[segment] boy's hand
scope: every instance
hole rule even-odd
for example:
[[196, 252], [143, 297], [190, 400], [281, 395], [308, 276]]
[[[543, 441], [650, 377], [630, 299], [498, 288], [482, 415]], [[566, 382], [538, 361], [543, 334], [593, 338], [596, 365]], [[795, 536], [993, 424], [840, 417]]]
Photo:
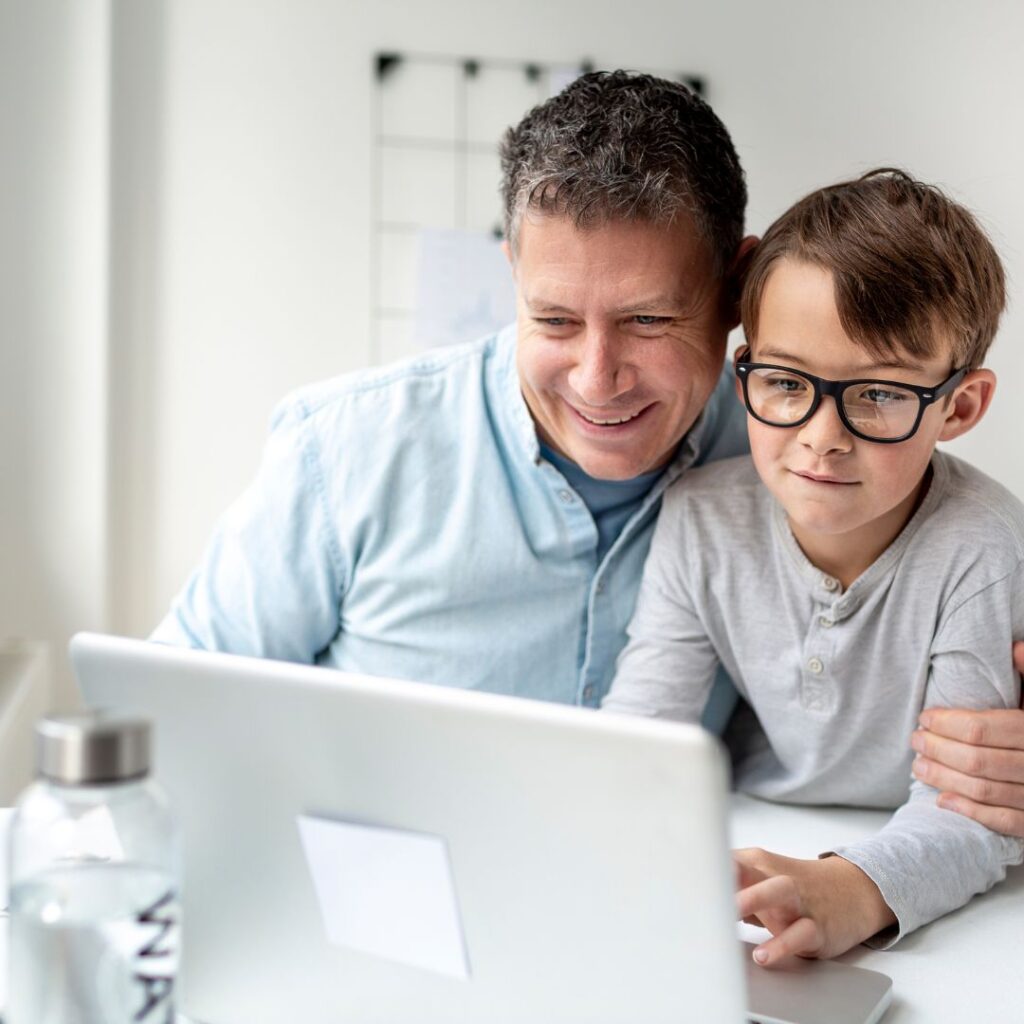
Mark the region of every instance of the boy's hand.
[[[1008, 835], [1024, 837], [1024, 710], [973, 711], [933, 708], [922, 712], [919, 720], [922, 727], [912, 737], [912, 746], [919, 755], [912, 766], [915, 778], [942, 791], [938, 799], [938, 805], [974, 819], [993, 830]], [[1024, 676], [1024, 642], [1014, 644], [1014, 665]]]
[[753, 957], [760, 964], [768, 966], [789, 955], [829, 959], [842, 953], [894, 923], [895, 917], [871, 879], [852, 863], [838, 856], [815, 860], [802, 860], [780, 856], [758, 848], [733, 851], [738, 870], [737, 906], [740, 919], [769, 929], [774, 937], [756, 948]]

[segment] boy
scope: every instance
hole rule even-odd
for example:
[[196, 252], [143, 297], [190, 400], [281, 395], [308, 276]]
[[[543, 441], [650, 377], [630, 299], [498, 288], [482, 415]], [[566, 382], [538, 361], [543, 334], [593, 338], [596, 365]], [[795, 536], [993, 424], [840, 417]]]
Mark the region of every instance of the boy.
[[935, 806], [936, 791], [911, 780], [905, 738], [926, 706], [1018, 707], [1018, 682], [1008, 654], [1013, 637], [1024, 634], [1024, 506], [980, 472], [934, 448], [974, 427], [992, 400], [995, 376], [981, 365], [1006, 299], [1000, 259], [970, 214], [939, 192], [898, 171], [880, 170], [809, 195], [772, 225], [754, 255], [741, 304], [747, 344], [736, 356], [737, 390], [747, 405], [751, 455], [700, 469], [666, 492], [624, 652], [605, 709], [698, 722], [717, 664], [728, 670], [758, 720], [736, 771], [738, 788], [762, 798], [808, 804], [900, 807], [880, 834], [809, 862], [758, 851], [739, 851], [739, 914], [774, 933], [753, 955], [768, 965], [788, 954], [832, 957], [865, 940], [884, 946], [988, 889], [1024, 858], [1024, 844]]

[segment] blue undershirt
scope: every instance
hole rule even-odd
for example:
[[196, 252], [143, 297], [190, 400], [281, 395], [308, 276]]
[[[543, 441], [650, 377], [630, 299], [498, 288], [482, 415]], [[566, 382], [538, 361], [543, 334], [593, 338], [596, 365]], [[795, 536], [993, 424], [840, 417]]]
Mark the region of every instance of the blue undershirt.
[[542, 442], [539, 447], [543, 458], [556, 467], [570, 485], [578, 494], [591, 513], [598, 531], [597, 563], [600, 563], [629, 518], [639, 507], [643, 500], [663, 471], [663, 467], [627, 480], [607, 480], [595, 478], [584, 472], [579, 465], [552, 450]]

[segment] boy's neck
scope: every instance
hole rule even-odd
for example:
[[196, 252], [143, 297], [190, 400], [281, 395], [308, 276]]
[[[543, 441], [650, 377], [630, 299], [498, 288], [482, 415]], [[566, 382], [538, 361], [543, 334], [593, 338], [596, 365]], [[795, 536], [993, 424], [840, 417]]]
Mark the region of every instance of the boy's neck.
[[828, 534], [806, 531], [790, 520], [790, 528], [794, 537], [807, 558], [815, 567], [839, 580], [845, 590], [876, 561], [897, 537], [913, 516], [927, 493], [932, 476], [932, 469], [930, 465], [913, 491], [897, 506], [884, 515], [846, 534]]

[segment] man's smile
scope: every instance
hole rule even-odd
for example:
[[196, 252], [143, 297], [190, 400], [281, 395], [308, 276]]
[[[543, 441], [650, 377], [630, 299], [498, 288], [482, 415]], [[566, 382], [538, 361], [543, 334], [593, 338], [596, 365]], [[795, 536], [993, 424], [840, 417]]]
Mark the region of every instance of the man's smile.
[[623, 431], [632, 429], [657, 403], [651, 402], [638, 408], [626, 411], [615, 411], [609, 410], [602, 413], [592, 413], [584, 412], [569, 402], [565, 402], [566, 406], [572, 412], [577, 423], [586, 431], [599, 431], [604, 434]]

